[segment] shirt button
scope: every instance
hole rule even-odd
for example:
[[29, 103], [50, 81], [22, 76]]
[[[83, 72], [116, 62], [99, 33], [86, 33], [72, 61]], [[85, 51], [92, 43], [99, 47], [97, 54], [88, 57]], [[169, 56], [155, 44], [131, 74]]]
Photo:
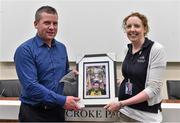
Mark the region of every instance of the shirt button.
[[44, 106], [45, 111], [47, 108], [47, 106]]

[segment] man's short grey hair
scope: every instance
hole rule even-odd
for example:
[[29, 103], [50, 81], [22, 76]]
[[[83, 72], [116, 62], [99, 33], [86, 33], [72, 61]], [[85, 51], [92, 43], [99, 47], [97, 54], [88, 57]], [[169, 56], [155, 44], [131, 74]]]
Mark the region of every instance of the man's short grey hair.
[[45, 12], [49, 14], [54, 14], [58, 15], [56, 9], [52, 7], [47, 5], [48, 6], [43, 6], [38, 9], [35, 14], [35, 21], [39, 21], [41, 18], [41, 13]]

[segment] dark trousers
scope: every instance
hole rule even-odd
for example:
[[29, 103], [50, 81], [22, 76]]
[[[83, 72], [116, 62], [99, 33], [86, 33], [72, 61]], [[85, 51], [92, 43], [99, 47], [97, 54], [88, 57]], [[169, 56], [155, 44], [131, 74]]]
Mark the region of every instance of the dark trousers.
[[21, 103], [19, 114], [19, 121], [22, 122], [61, 122], [65, 121], [65, 110], [59, 106], [54, 107], [52, 108], [53, 107], [39, 106], [32, 106], [27, 104]]

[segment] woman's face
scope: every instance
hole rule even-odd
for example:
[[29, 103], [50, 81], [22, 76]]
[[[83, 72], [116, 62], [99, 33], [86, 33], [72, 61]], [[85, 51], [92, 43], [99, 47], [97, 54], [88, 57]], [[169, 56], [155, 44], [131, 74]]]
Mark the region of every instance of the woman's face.
[[131, 16], [133, 17], [129, 17], [126, 23], [125, 27], [125, 31], [129, 40], [133, 43], [137, 43], [138, 42], [143, 41], [145, 36], [144, 35], [146, 30], [145, 29], [143, 25], [141, 20], [137, 17], [135, 16]]

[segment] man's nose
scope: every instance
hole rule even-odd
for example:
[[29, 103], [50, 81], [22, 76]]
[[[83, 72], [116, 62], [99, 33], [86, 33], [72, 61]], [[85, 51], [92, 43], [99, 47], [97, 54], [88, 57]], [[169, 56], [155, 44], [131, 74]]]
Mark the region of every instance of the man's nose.
[[49, 29], [55, 29], [56, 27], [53, 23], [49, 25]]

